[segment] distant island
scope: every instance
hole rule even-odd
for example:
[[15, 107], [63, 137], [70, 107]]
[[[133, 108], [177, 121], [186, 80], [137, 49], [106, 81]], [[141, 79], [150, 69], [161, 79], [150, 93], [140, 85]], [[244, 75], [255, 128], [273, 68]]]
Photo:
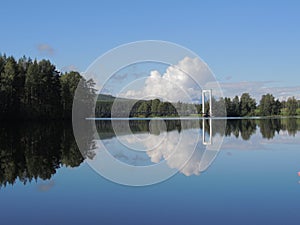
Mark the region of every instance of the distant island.
[[[31, 120], [49, 119], [64, 120], [70, 120], [72, 116], [72, 106], [75, 91], [79, 82], [83, 77], [77, 72], [73, 71], [64, 73], [57, 70], [55, 66], [48, 60], [43, 59], [39, 61], [30, 59], [25, 56], [17, 60], [12, 56], [0, 55], [0, 120], [12, 119]], [[240, 97], [236, 96], [232, 99], [227, 97], [216, 100], [212, 98], [213, 116], [224, 115], [228, 117], [276, 116], [295, 116], [300, 115], [300, 101], [291, 96], [287, 101], [278, 101], [272, 94], [268, 93], [262, 96], [258, 104], [254, 98], [248, 93], [243, 93]], [[150, 117], [209, 116], [209, 103], [205, 101], [205, 111], [202, 115], [202, 105], [200, 102], [196, 104], [192, 103], [176, 102], [164, 102], [159, 99], [144, 100], [124, 99], [118, 99], [118, 109], [114, 116], [118, 117], [122, 117], [122, 112], [129, 112], [128, 117]], [[110, 118], [112, 107], [116, 97], [104, 94], [99, 94], [97, 103], [95, 109], [95, 116], [101, 118]], [[96, 93], [93, 80], [84, 80], [83, 84], [87, 95], [94, 96]]]

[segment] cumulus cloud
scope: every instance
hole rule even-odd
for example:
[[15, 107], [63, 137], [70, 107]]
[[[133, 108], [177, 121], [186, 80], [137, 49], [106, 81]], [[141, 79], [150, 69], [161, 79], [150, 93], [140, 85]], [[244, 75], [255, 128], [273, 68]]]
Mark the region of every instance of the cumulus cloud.
[[50, 46], [50, 45], [43, 43], [42, 44], [38, 44], [37, 46], [37, 50], [38, 50], [40, 54], [47, 55], [52, 55], [54, 54], [54, 50], [53, 47]]
[[139, 87], [133, 88], [131, 87], [126, 89], [118, 95], [121, 97], [140, 99], [149, 99], [155, 97], [160, 98], [164, 100], [175, 102], [179, 101], [188, 102], [201, 99], [201, 88], [205, 87], [208, 82], [213, 82], [214, 78], [211, 72], [208, 68], [207, 65], [197, 58], [192, 58], [186, 57], [177, 63], [179, 64], [169, 66], [163, 74], [156, 70], [152, 70], [149, 75], [144, 81], [144, 85], [136, 85]]

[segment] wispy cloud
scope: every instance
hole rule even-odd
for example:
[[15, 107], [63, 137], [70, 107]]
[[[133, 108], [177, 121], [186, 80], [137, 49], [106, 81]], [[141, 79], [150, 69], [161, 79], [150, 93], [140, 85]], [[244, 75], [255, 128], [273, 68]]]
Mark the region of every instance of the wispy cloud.
[[[217, 98], [222, 96], [229, 97], [240, 96], [244, 93], [248, 93], [259, 102], [262, 95], [270, 93], [280, 100], [285, 100], [293, 96], [300, 99], [300, 86], [284, 86], [282, 82], [274, 80], [250, 81], [244, 81], [234, 82], [234, 78], [231, 76], [226, 76], [222, 81], [216, 82], [211, 73], [208, 69], [206, 64], [196, 58], [185, 57], [175, 65], [172, 65], [162, 69], [154, 69], [141, 73], [137, 73], [138, 70], [136, 64], [124, 71], [117, 73], [105, 83], [106, 90], [107, 90], [114, 95], [121, 97], [137, 99], [148, 99], [159, 98], [165, 101], [178, 102], [176, 101], [189, 102], [199, 102], [201, 95], [201, 89], [213, 89], [213, 95]], [[95, 79], [96, 83], [98, 83], [97, 77]], [[97, 90], [101, 90], [100, 86]]]
[[227, 81], [232, 79], [232, 76], [227, 76], [226, 75], [225, 80], [227, 80]]
[[[222, 81], [218, 83], [213, 80], [209, 80], [211, 76], [204, 63], [199, 60], [186, 57], [177, 63], [179, 64], [177, 65], [167, 67], [164, 72], [153, 70], [148, 74], [144, 80], [144, 84], [133, 86], [123, 89], [119, 96], [122, 97], [138, 99], [144, 99], [157, 97], [169, 101], [181, 101], [186, 102], [195, 101], [199, 101], [199, 96], [201, 96], [201, 89], [213, 89], [214, 95], [216, 97], [222, 96], [229, 97], [240, 96], [244, 93], [249, 93], [258, 102], [264, 94], [270, 93], [280, 100], [285, 100], [293, 96], [300, 99], [300, 86], [283, 86], [282, 82], [274, 80], [252, 81], [244, 81], [234, 82], [232, 76], [228, 76]], [[114, 82], [120, 82], [128, 78], [128, 73], [124, 73], [114, 77]], [[188, 74], [192, 74], [199, 78], [196, 83]], [[222, 90], [223, 94], [221, 93], [220, 89]]]
[[297, 98], [298, 100], [300, 97], [300, 86], [291, 86], [289, 87], [267, 87], [263, 89], [264, 93], [273, 93], [275, 97], [280, 99], [281, 100], [287, 100], [288, 98], [293, 96]]
[[55, 183], [54, 182], [52, 179], [51, 181], [50, 181], [46, 183], [42, 183], [38, 185], [38, 190], [42, 192], [44, 192], [48, 191], [53, 188]]
[[61, 69], [61, 71], [65, 72], [72, 71], [79, 71], [79, 70], [76, 66], [71, 64], [72, 65], [63, 66]]
[[242, 93], [246, 92], [251, 93], [255, 97], [256, 93], [261, 92], [260, 90], [264, 88], [268, 84], [272, 83], [272, 81], [243, 81], [239, 82], [220, 82], [220, 85], [223, 91], [224, 95], [224, 96], [233, 97], [236, 95], [240, 96]]
[[127, 79], [128, 75], [128, 73], [121, 73], [123, 74], [119, 73], [112, 78], [117, 81], [122, 81], [126, 79]]
[[240, 96], [244, 93], [246, 92], [250, 93], [252, 97], [256, 99], [258, 101], [261, 97], [263, 94], [270, 93], [274, 95], [276, 99], [277, 98], [281, 100], [286, 99], [290, 97], [295, 96], [296, 98], [300, 98], [300, 86], [270, 86], [270, 85], [278, 83], [275, 81], [245, 81], [241, 82], [221, 82], [220, 85], [223, 91], [225, 97], [233, 97], [237, 95]]
[[40, 54], [45, 55], [53, 55], [54, 53], [55, 52], [53, 47], [47, 44], [43, 43], [37, 45], [37, 50], [38, 50]]

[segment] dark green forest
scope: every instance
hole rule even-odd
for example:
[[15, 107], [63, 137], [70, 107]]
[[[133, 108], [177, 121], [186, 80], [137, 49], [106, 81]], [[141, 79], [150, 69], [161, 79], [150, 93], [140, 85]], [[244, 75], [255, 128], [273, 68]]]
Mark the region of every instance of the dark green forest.
[[[33, 60], [24, 56], [18, 60], [11, 56], [0, 55], [0, 119], [70, 119], [72, 114], [72, 108], [74, 93], [80, 80], [82, 79], [81, 75], [77, 72], [62, 73], [57, 71], [56, 67], [48, 60], [43, 59], [42, 61]], [[93, 81], [85, 81], [83, 85], [86, 85], [87, 89], [91, 87]]]
[[[240, 97], [236, 96], [232, 99], [227, 97], [217, 100], [213, 98], [212, 101], [213, 116], [226, 115], [229, 117], [246, 117], [261, 116], [265, 117], [272, 116], [293, 116], [300, 115], [300, 101], [295, 99], [294, 97], [290, 97], [287, 101], [280, 101], [271, 94], [266, 94], [262, 96], [258, 105], [255, 99], [251, 97], [249, 93], [243, 93]], [[202, 104], [192, 104], [180, 102], [173, 103], [167, 102], [163, 102], [158, 99], [150, 100], [138, 100], [140, 101], [125, 99], [120, 100], [122, 101], [118, 101], [118, 107], [113, 117], [128, 117], [124, 112], [130, 112], [129, 117], [164, 117], [166, 116], [170, 117], [185, 116], [201, 116], [209, 115], [209, 103], [205, 101], [205, 114], [202, 115]], [[115, 99], [111, 99], [101, 100], [102, 96], [97, 103], [95, 115], [98, 117], [111, 117], [111, 110]], [[222, 111], [226, 109], [226, 113]]]
[[272, 95], [268, 93], [262, 96], [258, 105], [255, 99], [251, 97], [249, 93], [243, 93], [240, 97], [236, 96], [232, 99], [226, 97], [224, 100], [227, 114], [228, 117], [234, 117], [257, 116], [293, 116], [300, 115], [300, 101], [295, 99], [295, 97], [291, 97], [286, 101], [281, 101], [281, 102]]
[[[67, 120], [71, 119], [74, 93], [80, 80], [83, 80], [83, 84], [89, 94], [95, 94], [94, 89], [94, 82], [91, 80], [85, 81], [79, 73], [74, 71], [63, 73], [59, 72], [53, 64], [48, 60], [43, 59], [39, 61], [30, 59], [25, 56], [17, 60], [12, 56], [0, 55], [0, 120], [11, 119], [31, 119], [35, 120], [46, 119], [60, 119]], [[248, 93], [243, 93], [240, 98], [237, 96], [232, 99], [227, 97], [219, 100], [213, 99], [212, 103], [213, 111], [213, 116], [224, 115], [231, 117], [260, 116], [291, 116], [300, 115], [300, 101], [292, 97], [285, 101], [280, 101], [271, 94], [264, 94], [258, 104]], [[158, 99], [148, 100], [141, 100], [121, 99], [113, 116], [116, 117], [156, 117], [196, 116], [203, 116], [201, 112], [202, 104], [191, 104], [180, 102], [173, 103], [167, 102], [163, 102]], [[112, 117], [111, 112], [115, 97], [103, 94], [99, 96], [95, 110], [96, 117]], [[209, 103], [205, 101], [205, 115], [208, 115]]]
[[[163, 102], [158, 99], [148, 100], [137, 100], [123, 99], [117, 101], [117, 105], [115, 110], [113, 112], [113, 117], [167, 117], [165, 116], [172, 117], [177, 117], [181, 115], [187, 116], [193, 114], [198, 114], [201, 109], [201, 104], [191, 104], [178, 102], [178, 103]], [[96, 116], [101, 118], [106, 117], [111, 117], [112, 112], [111, 112], [113, 104], [114, 104], [114, 100], [98, 100], [95, 111]]]

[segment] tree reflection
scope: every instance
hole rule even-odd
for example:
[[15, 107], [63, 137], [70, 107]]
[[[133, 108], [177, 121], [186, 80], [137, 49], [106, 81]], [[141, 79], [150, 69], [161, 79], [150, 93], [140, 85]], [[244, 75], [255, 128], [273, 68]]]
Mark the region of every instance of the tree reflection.
[[287, 118], [281, 119], [277, 118], [279, 119], [268, 119], [260, 120], [259, 119], [258, 124], [260, 127], [260, 131], [262, 135], [263, 138], [269, 139], [273, 139], [277, 132], [278, 135], [280, 131], [287, 131], [289, 136], [295, 136], [298, 130], [299, 132], [300, 128], [300, 118]]
[[279, 119], [262, 119], [264, 120], [259, 120], [258, 123], [260, 127], [260, 131], [262, 135], [263, 138], [269, 139], [273, 139], [275, 135], [275, 132], [279, 133], [279, 132], [281, 128], [281, 120]]
[[287, 131], [289, 135], [294, 136], [300, 129], [300, 118], [266, 118], [264, 119], [260, 119], [256, 120], [252, 119], [232, 120], [227, 120], [227, 123], [225, 133], [226, 136], [230, 136], [232, 135], [237, 138], [241, 137], [244, 140], [249, 140], [254, 133], [255, 135], [258, 126], [263, 139], [274, 139], [275, 135], [280, 133], [280, 131]]
[[[240, 138], [246, 141], [250, 139], [252, 135], [256, 133], [258, 127], [263, 139], [271, 139], [282, 130], [283, 131], [287, 131], [289, 135], [295, 136], [295, 135], [300, 129], [300, 118], [268, 118], [266, 119], [231, 119], [226, 121], [226, 125], [225, 130], [223, 129], [224, 125], [224, 120], [213, 120], [212, 127], [212, 135], [229, 136], [235, 136], [236, 138]], [[199, 125], [191, 120], [165, 120], [167, 131], [171, 131], [176, 130], [179, 132], [185, 129], [193, 129], [198, 128], [203, 129], [203, 124], [200, 119]], [[115, 136], [115, 134], [110, 120], [101, 120], [96, 122], [96, 127], [100, 138], [103, 139], [111, 138]], [[150, 120], [133, 120], [129, 122], [132, 133], [151, 132], [149, 128], [149, 124]], [[123, 120], [115, 122], [122, 134], [122, 128], [125, 135], [129, 134], [126, 130], [126, 125], [129, 121]], [[205, 126], [204, 128], [207, 133], [210, 128], [209, 119], [204, 121]]]
[[[74, 167], [78, 166], [87, 158], [92, 159], [95, 155], [93, 151], [95, 146], [93, 132], [91, 128], [94, 121], [85, 122], [80, 125], [85, 135], [80, 136], [83, 152], [80, 152], [74, 137], [71, 124], [67, 124], [54, 122], [50, 123], [45, 123], [1, 124], [0, 129], [0, 187], [9, 184], [13, 184], [18, 180], [25, 184], [39, 178], [44, 180], [49, 179], [55, 174], [57, 170], [63, 166]], [[223, 125], [224, 121], [220, 120], [212, 120], [211, 125], [207, 119], [203, 122], [201, 119], [198, 124], [190, 120], [164, 120], [167, 132], [176, 131], [180, 133], [188, 129], [203, 129], [203, 125], [206, 133], [212, 127], [212, 135], [227, 136], [233, 136], [246, 141], [250, 139], [252, 135], [259, 131], [263, 139], [271, 139], [283, 132], [287, 132], [288, 135], [295, 136], [300, 129], [300, 118], [273, 119], [269, 118], [256, 120], [252, 119], [232, 120], [227, 120], [225, 130], [220, 129]], [[129, 122], [130, 130], [134, 134], [149, 133], [155, 136], [160, 135], [161, 123], [154, 123], [150, 124], [150, 120], [133, 120]], [[100, 139], [109, 139], [116, 136], [110, 120], [106, 121], [96, 121], [96, 126]], [[117, 121], [115, 125], [118, 126], [119, 131], [118, 135], [129, 135], [126, 125], [128, 121]]]
[[71, 124], [55, 123], [32, 123], [28, 124], [1, 124], [0, 131], [0, 187], [9, 184], [14, 184], [17, 179], [18, 179], [25, 184], [39, 178], [44, 180], [49, 179], [55, 174], [57, 169], [63, 166], [72, 167], [77, 167], [83, 162], [84, 158], [78, 149], [73, 134]]
[[298, 130], [299, 132], [300, 124], [300, 119], [298, 118], [291, 118], [283, 120], [281, 124], [281, 128], [283, 131], [287, 131], [289, 135], [294, 136], [297, 132]]
[[237, 120], [239, 119], [235, 119], [231, 120], [227, 120], [227, 122], [225, 132], [225, 136], [230, 136], [232, 135], [236, 137], [237, 138], [241, 137], [244, 140], [249, 140], [251, 137], [256, 131], [256, 127], [257, 125], [255, 120], [249, 119]]

